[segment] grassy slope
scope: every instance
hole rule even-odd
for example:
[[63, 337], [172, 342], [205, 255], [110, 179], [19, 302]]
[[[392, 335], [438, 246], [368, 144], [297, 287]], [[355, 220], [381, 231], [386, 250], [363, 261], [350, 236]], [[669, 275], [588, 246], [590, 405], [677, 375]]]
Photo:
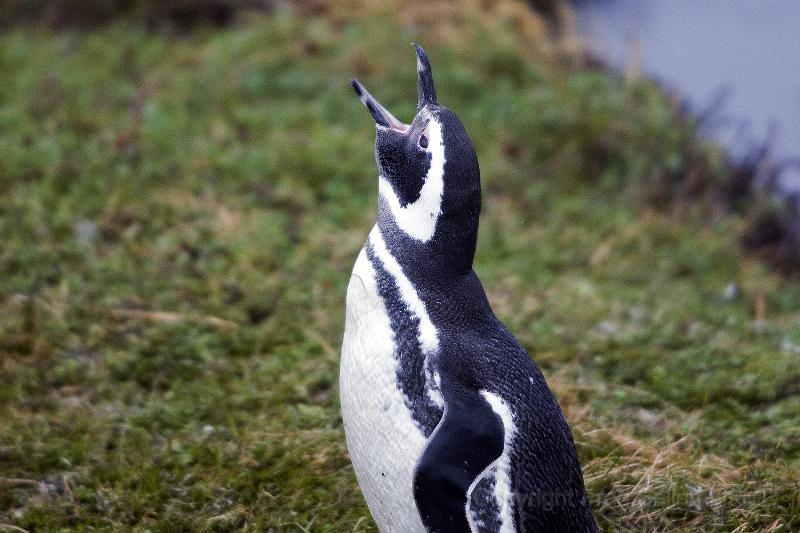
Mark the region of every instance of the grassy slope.
[[[88, 528], [179, 530], [251, 529], [333, 531], [374, 529], [349, 465], [338, 410], [336, 379], [344, 294], [352, 263], [373, 220], [375, 196], [371, 120], [348, 89], [348, 77], [357, 75], [402, 118], [413, 115], [415, 97], [412, 40], [424, 43], [433, 59], [441, 101], [459, 113], [475, 142], [482, 168], [485, 200], [476, 268], [499, 315], [534, 354], [570, 418], [600, 524], [615, 530], [784, 530], [800, 528], [797, 467], [800, 448], [800, 287], [741, 257], [732, 235], [742, 222], [728, 217], [710, 225], [632, 208], [631, 183], [654, 172], [681, 172], [686, 159], [680, 148], [693, 133], [654, 87], [643, 81], [623, 85], [602, 74], [564, 69], [535, 19], [519, 5], [502, 1], [491, 16], [471, 7], [341, 9], [318, 19], [282, 11], [229, 30], [172, 37], [117, 25], [88, 33], [28, 34], [20, 29], [0, 36], [0, 411], [0, 523], [29, 529]], [[741, 286], [739, 297], [727, 302], [721, 293], [731, 281]]]

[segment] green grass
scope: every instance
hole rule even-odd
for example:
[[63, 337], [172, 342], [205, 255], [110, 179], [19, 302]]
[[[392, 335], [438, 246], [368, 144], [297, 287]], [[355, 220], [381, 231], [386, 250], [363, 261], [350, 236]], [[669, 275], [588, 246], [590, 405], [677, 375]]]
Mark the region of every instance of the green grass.
[[[573, 427], [598, 522], [609, 531], [788, 531], [800, 528], [800, 285], [743, 256], [736, 240], [744, 222], [736, 217], [702, 218], [690, 207], [678, 215], [636, 207], [649, 177], [685, 174], [700, 152], [715, 179], [726, 179], [719, 152], [696, 141], [694, 130], [656, 86], [645, 80], [626, 82], [568, 65], [560, 45], [547, 39], [541, 23], [518, 4], [501, 2], [499, 12], [442, 5], [328, 8], [318, 17], [283, 9], [224, 30], [199, 29], [187, 34], [154, 33], [120, 23], [85, 32], [12, 29], [0, 35], [0, 524], [32, 530], [179, 530], [374, 531], [349, 463], [338, 408], [337, 371], [345, 289], [353, 261], [374, 220], [376, 188], [372, 121], [348, 88], [349, 77], [357, 76], [402, 119], [413, 115], [416, 95], [412, 40], [423, 43], [432, 59], [440, 100], [458, 113], [476, 144], [484, 182], [484, 208], [475, 267], [499, 316], [528, 348], [547, 376]], [[740, 289], [733, 299], [722, 297], [731, 282]]]

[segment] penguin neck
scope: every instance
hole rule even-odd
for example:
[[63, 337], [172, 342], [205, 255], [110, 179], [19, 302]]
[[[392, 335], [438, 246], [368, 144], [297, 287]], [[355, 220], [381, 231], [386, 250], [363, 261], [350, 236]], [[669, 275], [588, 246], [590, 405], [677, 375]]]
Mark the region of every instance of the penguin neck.
[[398, 226], [391, 209], [383, 199], [379, 198], [378, 207], [377, 226], [389, 250], [411, 277], [423, 278], [440, 286], [445, 286], [454, 281], [471, 273], [477, 240], [479, 206], [472, 212], [455, 211], [451, 212], [444, 210], [438, 217], [433, 235], [427, 240], [418, 239], [410, 235]]

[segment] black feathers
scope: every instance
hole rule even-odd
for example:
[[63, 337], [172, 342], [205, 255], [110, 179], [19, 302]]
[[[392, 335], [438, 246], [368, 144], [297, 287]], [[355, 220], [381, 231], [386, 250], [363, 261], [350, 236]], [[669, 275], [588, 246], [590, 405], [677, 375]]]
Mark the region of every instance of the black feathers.
[[375, 272], [377, 287], [386, 307], [395, 341], [395, 358], [398, 362], [397, 377], [398, 387], [405, 397], [405, 402], [415, 423], [426, 437], [430, 435], [442, 416], [442, 410], [433, 403], [426, 393], [426, 358], [421, 349], [419, 339], [419, 319], [411, 314], [401, 297], [395, 281], [387, 271], [375, 254], [371, 244], [367, 243], [365, 250]]

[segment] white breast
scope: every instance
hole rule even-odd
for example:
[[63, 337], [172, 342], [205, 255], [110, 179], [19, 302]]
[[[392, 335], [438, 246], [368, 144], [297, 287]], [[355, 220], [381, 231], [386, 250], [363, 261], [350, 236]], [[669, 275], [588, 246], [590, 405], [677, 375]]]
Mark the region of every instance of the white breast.
[[381, 531], [385, 533], [400, 532], [404, 533], [425, 532], [414, 500], [412, 487], [414, 467], [425, 445], [425, 438], [415, 424], [398, 387], [396, 376], [397, 364], [394, 354], [395, 346], [389, 316], [377, 288], [375, 272], [363, 249], [356, 262], [347, 292], [347, 307], [340, 373], [340, 387], [341, 407], [348, 448], [358, 481], [371, 512]]

